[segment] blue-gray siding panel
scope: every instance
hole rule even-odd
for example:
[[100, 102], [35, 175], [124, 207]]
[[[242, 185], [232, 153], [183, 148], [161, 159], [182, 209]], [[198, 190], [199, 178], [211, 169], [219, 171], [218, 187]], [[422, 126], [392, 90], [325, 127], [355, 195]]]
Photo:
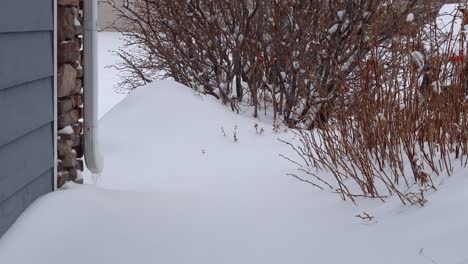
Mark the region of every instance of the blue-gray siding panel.
[[52, 76], [53, 74], [53, 32], [48, 31], [42, 32], [14, 33], [8, 33], [0, 34], [0, 90], [6, 88], [22, 84], [28, 82]]
[[53, 92], [53, 78], [49, 77], [7, 89], [0, 90], [0, 119], [2, 122], [0, 136], [0, 148], [18, 138], [53, 121], [53, 99], [51, 95]]
[[39, 196], [53, 190], [54, 158], [53, 104], [54, 100], [53, 85], [54, 54], [53, 25], [54, 0], [0, 0], [0, 153], [0, 237], [22, 212]]
[[0, 202], [6, 200], [16, 192], [31, 182], [42, 173], [53, 167], [53, 125], [50, 123], [7, 145], [0, 149]]
[[0, 17], [0, 32], [13, 32], [36, 31], [43, 31], [47, 30], [49, 31], [53, 30], [53, 14], [52, 1], [48, 0], [1, 0]]
[[0, 203], [0, 236], [8, 230], [8, 229], [27, 207], [38, 198], [38, 197], [51, 191], [53, 187], [53, 171], [54, 170], [50, 169], [38, 177], [32, 182], [28, 185], [22, 189], [18, 190], [15, 194], [5, 201]]

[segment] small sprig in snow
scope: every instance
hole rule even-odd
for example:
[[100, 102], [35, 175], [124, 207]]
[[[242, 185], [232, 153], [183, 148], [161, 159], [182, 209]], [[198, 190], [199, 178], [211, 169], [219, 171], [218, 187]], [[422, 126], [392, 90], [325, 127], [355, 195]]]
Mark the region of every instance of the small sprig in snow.
[[233, 138], [234, 142], [238, 142], [238, 140], [237, 131], [238, 129], [237, 124], [234, 128], [233, 134]]

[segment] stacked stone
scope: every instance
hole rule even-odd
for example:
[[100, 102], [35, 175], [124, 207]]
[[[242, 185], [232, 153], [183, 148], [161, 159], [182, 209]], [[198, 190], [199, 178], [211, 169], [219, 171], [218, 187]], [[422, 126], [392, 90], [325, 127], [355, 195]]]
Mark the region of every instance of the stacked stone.
[[58, 54], [58, 73], [57, 78], [58, 86], [58, 90], [57, 94], [58, 98], [58, 145], [58, 162], [57, 166], [58, 170], [57, 185], [59, 188], [69, 181], [73, 181], [77, 183], [82, 183], [83, 159], [83, 126], [82, 119], [83, 91], [82, 43], [83, 31], [82, 0], [58, 0], [57, 24]]

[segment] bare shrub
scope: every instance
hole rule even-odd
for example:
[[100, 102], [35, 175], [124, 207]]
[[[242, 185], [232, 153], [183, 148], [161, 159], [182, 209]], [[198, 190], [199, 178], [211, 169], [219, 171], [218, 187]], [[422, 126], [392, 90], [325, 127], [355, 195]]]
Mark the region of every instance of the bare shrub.
[[[119, 51], [123, 64], [115, 66], [125, 72], [121, 88], [134, 89], [153, 80], [158, 76], [173, 78], [197, 91], [214, 96], [237, 112], [243, 102], [253, 106], [255, 116], [273, 110], [276, 125], [281, 121], [294, 128], [300, 128], [301, 144], [295, 148], [301, 162], [297, 162], [303, 175], [313, 176], [311, 180], [295, 175], [299, 179], [321, 188], [331, 188], [344, 198], [354, 201], [356, 197], [371, 197], [381, 199], [396, 193], [405, 204], [425, 204], [424, 191], [435, 187], [432, 181], [435, 175], [452, 172], [454, 157], [465, 167], [467, 160], [467, 139], [466, 65], [451, 63], [449, 58], [455, 51], [465, 55], [464, 47], [457, 44], [462, 36], [453, 36], [453, 30], [442, 32], [436, 22], [436, 17], [445, 0], [363, 0], [359, 1], [283, 0], [139, 0], [128, 6], [117, 8], [123, 27], [117, 29], [126, 36], [127, 50], [133, 48], [133, 52]], [[314, 168], [332, 172], [333, 180], [322, 177], [312, 172]]]
[[[369, 197], [383, 200], [393, 194], [397, 195], [404, 204], [415, 204], [423, 206], [427, 202], [424, 195], [425, 191], [437, 188], [433, 182], [434, 177], [442, 174], [451, 175], [455, 167], [468, 166], [468, 100], [465, 81], [466, 64], [454, 62], [452, 54], [464, 53], [466, 40], [464, 35], [450, 29], [446, 32], [436, 25], [429, 25], [424, 31], [413, 34], [409, 31], [394, 38], [389, 46], [373, 45], [367, 60], [359, 62], [354, 81], [363, 89], [350, 91], [345, 88], [337, 96], [336, 111], [331, 112], [330, 121], [319, 130], [311, 131], [299, 130], [301, 142], [297, 147], [292, 145], [302, 158], [301, 169], [305, 174], [312, 175], [312, 183], [322, 187], [328, 187], [345, 198], [355, 202], [355, 197]], [[330, 172], [333, 178], [319, 177], [313, 172], [313, 168]], [[407, 51], [406, 57], [398, 55], [403, 50]]]
[[[334, 111], [339, 93], [362, 89], [353, 81], [360, 70], [359, 65], [370, 57], [373, 47], [380, 45], [389, 45], [393, 38], [409, 30], [419, 32], [427, 22], [432, 20], [444, 1], [406, 0], [321, 1], [290, 0], [286, 1], [243, 0], [239, 1], [223, 0], [139, 0], [122, 7], [116, 6], [120, 21], [118, 30], [126, 36], [128, 47], [133, 48], [133, 52], [119, 51], [123, 64], [116, 66], [127, 73], [120, 87], [127, 89], [133, 89], [154, 80], [156, 76], [170, 77], [196, 90], [214, 96], [238, 111], [239, 102], [246, 102], [254, 107], [254, 117], [262, 111], [273, 110], [275, 119], [279, 118], [292, 127], [299, 125], [309, 128], [319, 127], [328, 121], [330, 112]], [[410, 27], [403, 23], [410, 12], [415, 18]]]

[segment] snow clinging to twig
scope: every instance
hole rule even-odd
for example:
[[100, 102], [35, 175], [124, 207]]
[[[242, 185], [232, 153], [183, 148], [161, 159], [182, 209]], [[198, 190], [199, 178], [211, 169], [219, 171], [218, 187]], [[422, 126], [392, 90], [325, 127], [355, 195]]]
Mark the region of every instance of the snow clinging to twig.
[[410, 23], [414, 22], [415, 18], [415, 17], [413, 13], [410, 13], [407, 15], [406, 22]]
[[420, 68], [424, 65], [424, 57], [422, 53], [418, 51], [413, 51], [411, 54], [412, 62]]

